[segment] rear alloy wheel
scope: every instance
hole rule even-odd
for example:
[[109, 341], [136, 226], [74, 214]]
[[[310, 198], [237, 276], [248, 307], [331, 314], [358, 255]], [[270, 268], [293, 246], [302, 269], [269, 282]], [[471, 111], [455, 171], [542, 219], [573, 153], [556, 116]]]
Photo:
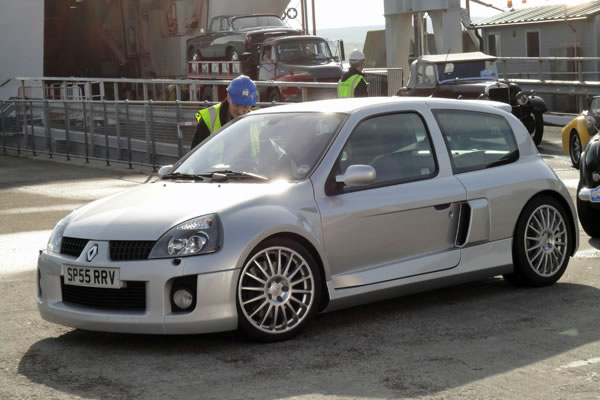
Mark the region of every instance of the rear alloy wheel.
[[523, 210], [518, 220], [513, 245], [513, 255], [514, 273], [504, 276], [509, 282], [531, 286], [546, 286], [555, 283], [563, 274], [569, 261], [572, 237], [568, 223], [567, 213], [562, 205], [554, 198], [550, 196], [539, 196], [530, 201]]
[[[579, 218], [581, 225], [584, 230], [590, 237], [595, 238], [600, 238], [600, 209], [593, 208], [591, 203], [587, 201], [580, 200], [577, 195], [577, 210]], [[580, 183], [577, 188], [577, 194], [580, 190], [582, 188], [582, 184]]]
[[579, 169], [579, 165], [582, 149], [581, 142], [579, 136], [576, 131], [572, 131], [569, 142], [569, 153], [572, 164], [576, 169]]
[[239, 278], [237, 292], [238, 326], [243, 332], [255, 340], [269, 342], [288, 339], [297, 335], [315, 315], [321, 299], [321, 278], [314, 259], [306, 249], [295, 241], [283, 238], [274, 238], [266, 241], [254, 250], [244, 265]]

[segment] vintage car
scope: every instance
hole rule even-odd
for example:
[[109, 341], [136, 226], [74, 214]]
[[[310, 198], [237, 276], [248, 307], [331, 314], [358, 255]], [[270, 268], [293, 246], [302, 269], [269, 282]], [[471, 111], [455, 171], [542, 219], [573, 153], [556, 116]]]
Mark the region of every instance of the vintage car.
[[[257, 76], [259, 81], [310, 82], [324, 82], [337, 83], [342, 75], [342, 69], [339, 58], [333, 56], [327, 41], [322, 37], [304, 35], [302, 36], [282, 36], [265, 40], [260, 51], [260, 61], [257, 67]], [[296, 87], [258, 87], [262, 89], [259, 97], [264, 101], [302, 101], [302, 90]], [[307, 88], [307, 97], [310, 101], [322, 98], [334, 98], [338, 95], [336, 89], [327, 89]]]
[[40, 252], [37, 273], [37, 305], [44, 320], [85, 330], [162, 334], [190, 334], [240, 329], [254, 339], [265, 341], [288, 339], [299, 333], [320, 310], [332, 310], [404, 294], [500, 275], [512, 283], [531, 286], [548, 286], [559, 280], [578, 247], [578, 228], [574, 204], [566, 187], [541, 157], [523, 125], [509, 112], [510, 106], [499, 102], [428, 98], [377, 97], [306, 102], [263, 108], [231, 121], [173, 165], [160, 169], [161, 178], [85, 205], [63, 218], [54, 228], [46, 250]]
[[512, 113], [524, 124], [537, 147], [541, 143], [544, 128], [543, 113], [547, 111], [545, 101], [532, 93], [526, 93], [515, 83], [509, 83], [499, 80], [495, 57], [479, 52], [468, 52], [421, 56], [411, 63], [409, 80], [406, 87], [402, 88], [397, 92], [397, 96], [424, 96], [471, 99], [486, 99], [509, 103], [512, 107]]
[[596, 96], [592, 98], [589, 110], [585, 110], [577, 117], [568, 123], [562, 130], [562, 142], [563, 150], [569, 154], [572, 164], [575, 168], [579, 168], [580, 158], [584, 147], [591, 138], [598, 133], [598, 128], [600, 125], [600, 96]]
[[589, 141], [581, 155], [580, 170], [580, 179], [577, 190], [577, 208], [579, 219], [584, 230], [589, 236], [596, 238], [600, 237], [600, 135], [596, 135]]
[[218, 16], [211, 19], [207, 32], [187, 40], [187, 47], [188, 61], [218, 60], [239, 61], [242, 54], [255, 52], [259, 44], [269, 37], [283, 35], [298, 35], [302, 33], [300, 30], [291, 28], [284, 23], [281, 18], [275, 15], [263, 14], [255, 14], [243, 16]]

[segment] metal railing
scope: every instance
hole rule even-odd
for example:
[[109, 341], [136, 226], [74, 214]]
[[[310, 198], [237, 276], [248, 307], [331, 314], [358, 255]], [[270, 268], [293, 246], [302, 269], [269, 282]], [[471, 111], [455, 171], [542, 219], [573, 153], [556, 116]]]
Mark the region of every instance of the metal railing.
[[[223, 98], [222, 93], [231, 80], [112, 79], [57, 78], [17, 78], [21, 83], [20, 97], [0, 101], [0, 147], [3, 151], [12, 150], [51, 157], [57, 156], [82, 158], [86, 160], [103, 160], [108, 166], [112, 163], [126, 163], [130, 168], [134, 165], [150, 166], [156, 169], [161, 165], [173, 163], [187, 152], [194, 136], [196, 125], [195, 112], [216, 103], [210, 100], [198, 101], [203, 89], [209, 88], [211, 99]], [[260, 91], [271, 87], [286, 88], [299, 88], [302, 101], [311, 99], [312, 95], [318, 92], [320, 97], [336, 98], [337, 94], [337, 83], [268, 81], [255, 83]], [[272, 106], [280, 103], [262, 101], [259, 96], [257, 108]], [[383, 90], [383, 85], [371, 88], [377, 95], [387, 95], [376, 91]], [[381, 70], [377, 79], [381, 80]]]

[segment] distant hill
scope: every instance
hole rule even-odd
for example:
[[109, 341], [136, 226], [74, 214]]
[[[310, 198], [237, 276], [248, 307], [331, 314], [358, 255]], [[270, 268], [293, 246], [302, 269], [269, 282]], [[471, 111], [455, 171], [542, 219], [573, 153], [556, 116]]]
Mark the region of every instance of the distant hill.
[[362, 26], [338, 28], [321, 29], [317, 29], [317, 35], [322, 36], [330, 40], [336, 40], [340, 39], [344, 41], [344, 47], [346, 54], [355, 49], [363, 50], [366, 35], [369, 30], [381, 30], [385, 29], [385, 25], [377, 25], [375, 26]]

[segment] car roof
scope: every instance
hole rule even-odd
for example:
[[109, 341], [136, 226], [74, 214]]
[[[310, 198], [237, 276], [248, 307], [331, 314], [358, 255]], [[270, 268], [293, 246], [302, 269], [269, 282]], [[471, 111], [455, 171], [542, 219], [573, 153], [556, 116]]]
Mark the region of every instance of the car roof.
[[482, 61], [480, 60], [491, 61], [496, 60], [496, 57], [486, 54], [482, 52], [467, 52], [465, 53], [450, 53], [446, 54], [424, 55], [417, 58], [417, 61], [422, 61], [434, 63], [454, 62], [475, 61]]
[[263, 108], [252, 112], [259, 114], [277, 112], [317, 112], [346, 113], [351, 113], [362, 109], [380, 107], [399, 103], [404, 104], [421, 104], [425, 103], [436, 108], [442, 107], [445, 105], [453, 107], [467, 104], [477, 106], [490, 107], [510, 112], [511, 107], [509, 104], [486, 100], [475, 100], [453, 99], [425, 97], [403, 97], [393, 96], [391, 97], [372, 97], [356, 98], [334, 99], [296, 103], [292, 103], [284, 105]]
[[266, 39], [263, 43], [266, 44], [270, 44], [287, 41], [310, 40], [320, 40], [325, 41], [324, 37], [319, 36], [309, 35], [287, 35], [285, 36], [278, 36]]

